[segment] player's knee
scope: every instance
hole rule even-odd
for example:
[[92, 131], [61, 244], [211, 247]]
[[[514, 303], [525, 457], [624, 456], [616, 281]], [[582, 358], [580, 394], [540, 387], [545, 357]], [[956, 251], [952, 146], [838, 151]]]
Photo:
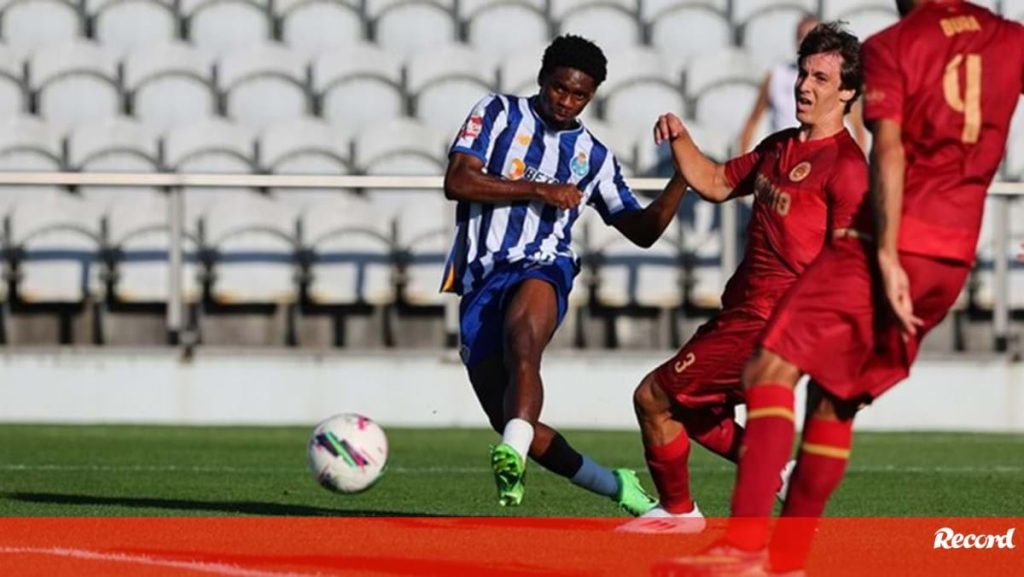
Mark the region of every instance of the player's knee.
[[634, 408], [637, 415], [641, 417], [647, 417], [655, 415], [668, 410], [669, 406], [667, 398], [663, 391], [660, 390], [652, 374], [648, 374], [635, 389], [633, 397]]

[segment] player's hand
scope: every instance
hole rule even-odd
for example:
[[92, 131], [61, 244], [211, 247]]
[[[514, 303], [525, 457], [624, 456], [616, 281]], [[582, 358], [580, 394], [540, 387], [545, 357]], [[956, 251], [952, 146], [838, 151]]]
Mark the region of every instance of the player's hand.
[[656, 122], [653, 130], [655, 144], [659, 145], [667, 141], [671, 141], [687, 133], [685, 126], [680, 118], [672, 113], [661, 114]]
[[583, 193], [574, 184], [545, 184], [539, 186], [538, 195], [543, 202], [547, 204], [552, 205], [564, 210], [568, 210], [579, 205], [583, 197]]
[[888, 303], [900, 324], [904, 341], [917, 334], [917, 329], [924, 324], [923, 320], [914, 315], [908, 276], [900, 264], [897, 257], [888, 255], [880, 252], [878, 259], [883, 285]]

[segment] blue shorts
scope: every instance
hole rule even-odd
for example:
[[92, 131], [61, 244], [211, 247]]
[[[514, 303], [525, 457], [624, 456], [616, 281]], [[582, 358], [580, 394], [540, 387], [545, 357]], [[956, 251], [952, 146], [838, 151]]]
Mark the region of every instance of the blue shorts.
[[553, 263], [543, 264], [526, 260], [498, 266], [471, 292], [463, 295], [460, 304], [460, 330], [461, 342], [460, 355], [464, 364], [469, 368], [489, 356], [502, 351], [503, 347], [505, 310], [508, 302], [520, 284], [529, 279], [537, 279], [547, 282], [554, 287], [557, 305], [556, 329], [561, 323], [567, 311], [567, 299], [579, 269], [574, 261], [568, 258], [557, 258]]

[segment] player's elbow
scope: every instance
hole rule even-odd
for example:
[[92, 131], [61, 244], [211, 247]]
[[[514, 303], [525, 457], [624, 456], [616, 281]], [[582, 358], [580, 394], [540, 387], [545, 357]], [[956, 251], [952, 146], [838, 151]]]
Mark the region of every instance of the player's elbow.
[[443, 185], [444, 192], [446, 200], [455, 201], [463, 200], [466, 196], [466, 184], [465, 179], [461, 178], [457, 175], [448, 174], [445, 177]]

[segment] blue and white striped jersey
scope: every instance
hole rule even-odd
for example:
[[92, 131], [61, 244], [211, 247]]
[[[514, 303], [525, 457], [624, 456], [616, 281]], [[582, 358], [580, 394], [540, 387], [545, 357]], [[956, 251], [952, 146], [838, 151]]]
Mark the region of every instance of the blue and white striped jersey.
[[497, 266], [526, 259], [541, 262], [551, 262], [560, 257], [578, 259], [571, 249], [571, 230], [584, 204], [595, 207], [606, 224], [620, 212], [641, 210], [638, 202], [622, 177], [619, 165], [612, 153], [581, 124], [577, 129], [560, 131], [549, 128], [535, 110], [537, 96], [528, 98], [493, 93], [479, 102], [469, 115], [449, 151], [477, 156], [484, 164], [486, 173], [511, 180], [522, 179], [552, 183], [574, 183], [583, 193], [583, 204], [570, 210], [563, 210], [539, 201], [521, 201], [498, 204], [459, 202], [456, 211], [456, 234], [446, 267], [442, 291], [467, 294]]

